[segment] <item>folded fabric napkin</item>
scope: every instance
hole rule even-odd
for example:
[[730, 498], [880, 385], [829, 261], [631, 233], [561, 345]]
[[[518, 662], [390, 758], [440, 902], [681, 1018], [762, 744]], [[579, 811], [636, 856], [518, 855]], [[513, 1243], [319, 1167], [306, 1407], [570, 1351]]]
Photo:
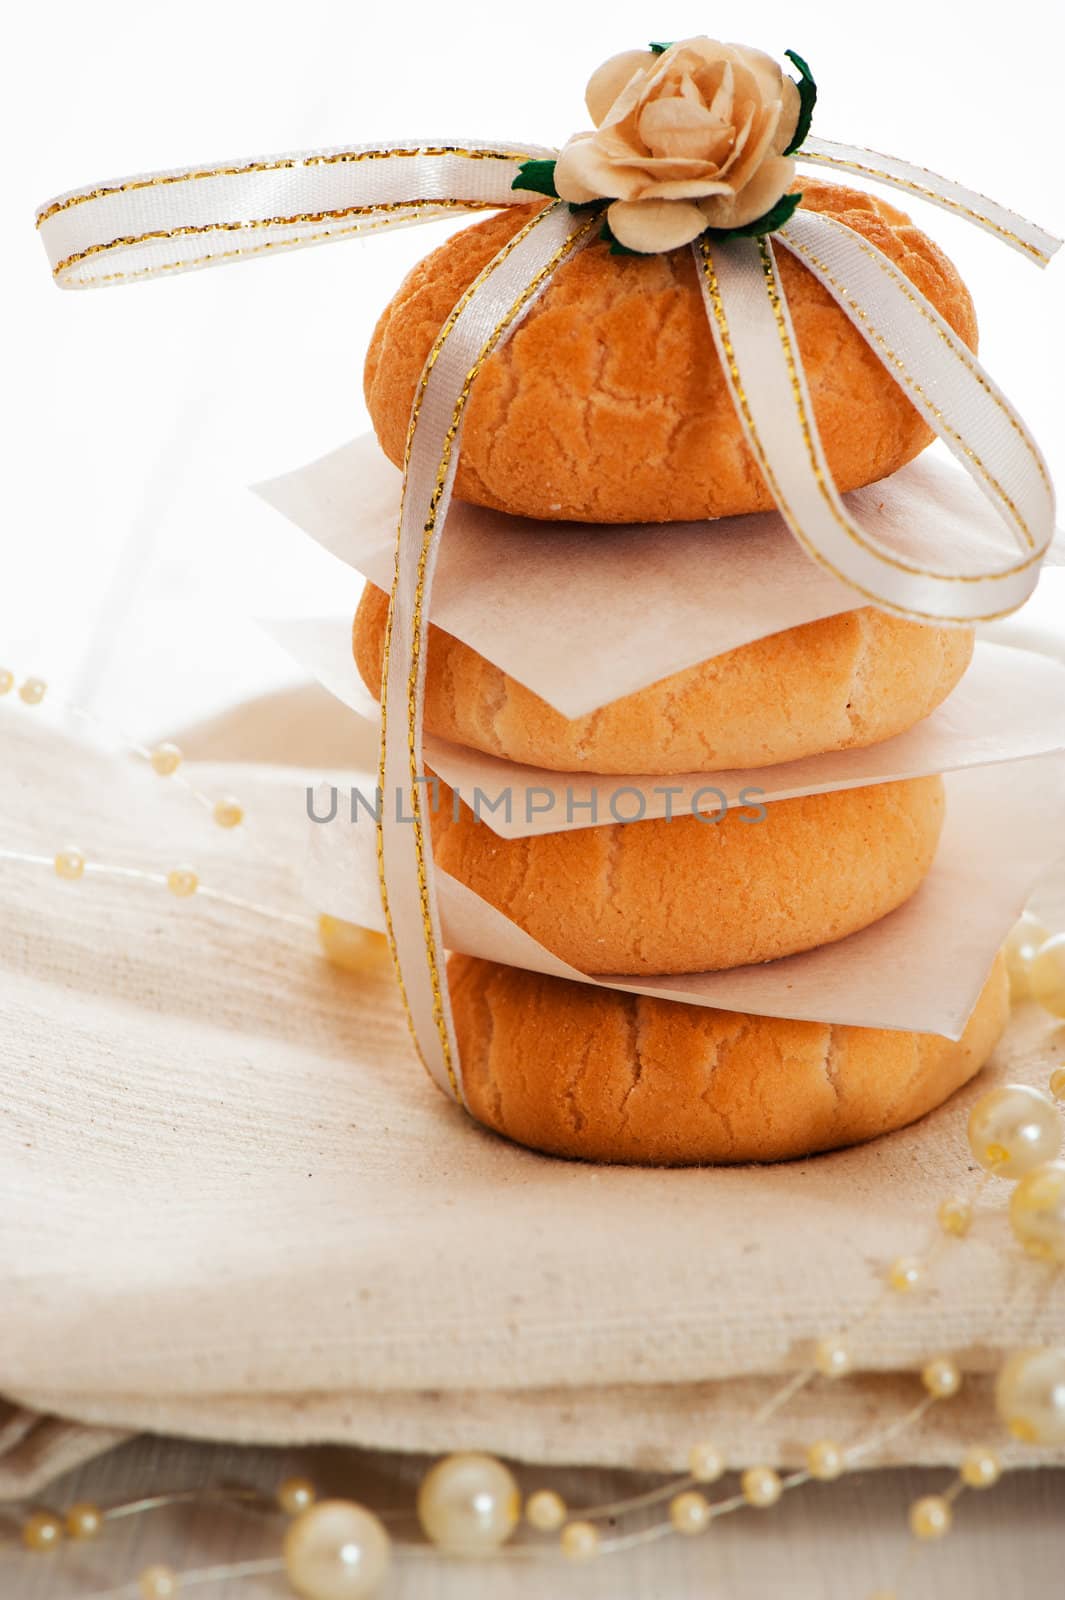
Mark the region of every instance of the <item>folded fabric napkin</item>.
[[[233, 790], [247, 805], [247, 826], [225, 834], [187, 793], [118, 754], [66, 738], [39, 712], [12, 706], [0, 724], [5, 780], [0, 847], [51, 855], [71, 843], [94, 859], [163, 871], [190, 862], [204, 884], [294, 915], [289, 925], [198, 896], [179, 901], [160, 887], [93, 876], [64, 883], [49, 868], [0, 861], [0, 1270], [4, 1307], [0, 1335], [0, 1496], [43, 1476], [50, 1428], [69, 1465], [77, 1436], [38, 1417], [59, 1416], [104, 1431], [80, 1437], [85, 1453], [135, 1428], [258, 1442], [338, 1441], [434, 1451], [464, 1443], [535, 1461], [679, 1467], [695, 1435], [717, 1438], [734, 1461], [794, 1461], [811, 1437], [857, 1438], [903, 1414], [922, 1393], [913, 1371], [929, 1356], [953, 1351], [968, 1376], [962, 1395], [883, 1447], [871, 1461], [954, 1461], [965, 1441], [996, 1435], [989, 1380], [1007, 1349], [1062, 1338], [1065, 1285], [1013, 1243], [997, 1187], [980, 1209], [971, 1236], [945, 1250], [922, 1293], [895, 1298], [853, 1336], [857, 1374], [832, 1384], [819, 1380], [761, 1427], [750, 1419], [785, 1376], [806, 1365], [811, 1342], [861, 1319], [890, 1260], [928, 1246], [939, 1200], [974, 1183], [964, 1129], [968, 1106], [994, 1080], [1042, 1083], [1065, 1054], [1065, 1029], [1021, 1006], [990, 1070], [923, 1123], [858, 1149], [775, 1167], [665, 1171], [592, 1167], [538, 1157], [484, 1132], [436, 1092], [416, 1060], [390, 975], [352, 976], [323, 959], [301, 885], [307, 773], [251, 761], [181, 769], [211, 793]], [[231, 719], [199, 748], [268, 756], [262, 730], [286, 727], [283, 705]], [[301, 712], [300, 739], [335, 760], [350, 722], [322, 697], [317, 728]], [[1041, 910], [1065, 927], [1065, 874], [1041, 888]], [[1065, 1460], [1065, 1453], [1003, 1445], [1009, 1461]]]

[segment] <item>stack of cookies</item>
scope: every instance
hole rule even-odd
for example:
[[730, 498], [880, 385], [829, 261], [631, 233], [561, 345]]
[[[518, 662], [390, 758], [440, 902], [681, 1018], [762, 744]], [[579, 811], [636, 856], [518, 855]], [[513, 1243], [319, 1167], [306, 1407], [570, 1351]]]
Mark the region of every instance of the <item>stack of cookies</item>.
[[[939, 1104], [983, 1065], [1005, 1025], [1008, 992], [998, 963], [961, 1039], [740, 1014], [586, 985], [457, 954], [448, 973], [468, 1107], [488, 1127], [539, 1150], [606, 1161], [675, 1163], [773, 1160], [851, 1143], [901, 1126]], [[432, 820], [436, 862], [564, 961], [588, 975], [689, 974], [775, 960], [845, 938], [895, 910], [918, 889], [935, 856], [944, 817], [943, 780], [933, 775], [717, 812], [605, 824], [517, 839], [500, 838], [445, 788]], [[703, 520], [771, 510], [773, 501], [745, 442], [712, 341], [690, 251], [625, 257], [595, 242], [562, 267], [515, 336], [483, 365], [467, 406], [456, 494], [511, 516], [594, 524]], [[970, 630], [923, 625], [862, 605], [720, 654], [572, 721], [464, 643], [431, 626], [424, 707], [426, 732], [500, 759], [562, 774], [669, 776], [772, 766], [817, 754], [867, 747], [910, 729], [942, 703], [967, 669], [974, 645]], [[785, 248], [779, 263], [828, 464], [843, 491], [892, 474], [932, 441], [925, 424], [830, 296]], [[366, 400], [384, 452], [401, 465], [413, 394], [432, 342], [461, 293], [535, 209], [522, 205], [461, 232], [413, 270], [379, 321], [366, 364]], [[896, 208], [847, 188], [806, 180], [803, 205], [835, 216], [886, 254], [973, 349], [977, 332], [970, 298], [951, 262]], [[380, 692], [388, 597], [370, 584], [355, 619], [355, 661], [369, 689]]]

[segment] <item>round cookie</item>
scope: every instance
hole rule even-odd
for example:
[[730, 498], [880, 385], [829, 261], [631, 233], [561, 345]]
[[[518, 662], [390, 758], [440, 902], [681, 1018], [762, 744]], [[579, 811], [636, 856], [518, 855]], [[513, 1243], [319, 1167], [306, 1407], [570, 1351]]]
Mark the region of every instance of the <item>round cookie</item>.
[[985, 1065], [1009, 1018], [1008, 981], [1000, 955], [959, 1043], [934, 1035], [767, 1018], [610, 991], [464, 956], [450, 958], [448, 978], [468, 1108], [479, 1121], [518, 1143], [549, 1154], [600, 1161], [666, 1165], [755, 1162], [792, 1158], [863, 1141], [902, 1127], [942, 1103]]
[[[511, 839], [500, 838], [444, 785], [431, 824], [436, 863], [568, 963], [587, 974], [668, 974], [723, 969], [786, 956], [843, 938], [886, 915], [913, 894], [932, 864], [944, 816], [944, 790], [940, 777], [925, 777], [729, 810], [718, 822], [690, 814]], [[700, 802], [713, 815], [720, 802], [711, 796]]]
[[[465, 416], [455, 493], [467, 501], [539, 519], [602, 522], [694, 520], [771, 509], [774, 502], [742, 433], [710, 332], [693, 257], [687, 248], [653, 256], [613, 256], [607, 244], [595, 240], [563, 265], [511, 339], [489, 357], [474, 382]], [[843, 491], [887, 477], [932, 441], [930, 430], [826, 289], [782, 244], [777, 256], [828, 461], [838, 487]], [[376, 325], [363, 375], [366, 401], [378, 439], [392, 462], [401, 465], [415, 389], [433, 340], [468, 284], [539, 208], [522, 204], [459, 232], [412, 270]], [[893, 260], [971, 349], [976, 347], [976, 321], [968, 292], [951, 261], [900, 210], [865, 193], [802, 176], [803, 206], [835, 216]]]
[[[776, 633], [673, 675], [580, 718], [569, 719], [454, 636], [430, 625], [424, 715], [427, 732], [504, 759], [557, 771], [657, 775], [767, 766], [825, 752], [869, 746], [908, 729], [935, 709], [957, 684], [972, 658], [972, 630], [934, 628], [865, 607]], [[368, 688], [379, 697], [388, 603], [385, 593], [368, 583], [356, 613], [352, 640], [357, 667]]]

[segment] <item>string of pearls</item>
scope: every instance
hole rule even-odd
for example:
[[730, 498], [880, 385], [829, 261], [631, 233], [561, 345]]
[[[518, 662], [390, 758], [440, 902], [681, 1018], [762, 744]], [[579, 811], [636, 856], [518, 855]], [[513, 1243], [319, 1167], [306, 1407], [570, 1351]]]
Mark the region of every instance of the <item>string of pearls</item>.
[[[700, 1535], [717, 1519], [743, 1508], [770, 1509], [789, 1490], [812, 1480], [831, 1481], [920, 1419], [932, 1405], [956, 1396], [963, 1382], [956, 1361], [940, 1355], [922, 1368], [923, 1398], [891, 1427], [847, 1447], [825, 1437], [807, 1446], [804, 1468], [784, 1475], [769, 1465], [752, 1465], [741, 1474], [738, 1493], [712, 1502], [703, 1491], [726, 1475], [727, 1462], [711, 1440], [692, 1445], [688, 1474], [641, 1495], [584, 1508], [574, 1517], [560, 1495], [549, 1487], [535, 1490], [524, 1503], [510, 1469], [494, 1457], [466, 1451], [446, 1457], [427, 1472], [417, 1495], [417, 1519], [432, 1548], [456, 1557], [487, 1556], [508, 1546], [510, 1555], [547, 1555], [547, 1547], [509, 1544], [522, 1519], [533, 1533], [556, 1536], [556, 1549], [573, 1562], [614, 1554], [671, 1534]], [[973, 1199], [948, 1195], [937, 1208], [938, 1235], [922, 1255], [900, 1256], [888, 1266], [879, 1296], [849, 1329], [818, 1341], [808, 1362], [760, 1408], [755, 1421], [766, 1422], [815, 1379], [842, 1379], [854, 1368], [852, 1338], [891, 1298], [921, 1289], [942, 1249], [970, 1233], [975, 1198], [995, 1178], [1014, 1182], [1009, 1208], [1010, 1226], [1028, 1255], [1065, 1265], [1065, 1163], [1060, 1160], [1065, 1067], [1051, 1074], [1048, 1095], [1021, 1084], [991, 1090], [974, 1106], [968, 1125], [969, 1148], [984, 1173]], [[391, 1540], [382, 1518], [356, 1502], [317, 1499], [313, 1484], [299, 1477], [282, 1483], [276, 1503], [291, 1519], [279, 1558], [178, 1573], [165, 1566], [148, 1567], [134, 1582], [92, 1600], [170, 1600], [182, 1590], [225, 1579], [282, 1571], [301, 1600], [356, 1600], [377, 1593], [391, 1566]], [[999, 1415], [1015, 1438], [1030, 1443], [1065, 1443], [1065, 1349], [1018, 1350], [1003, 1366], [996, 1384]], [[178, 865], [165, 874], [87, 860], [79, 848], [67, 845], [51, 857], [0, 849], [0, 860], [47, 867], [69, 883], [93, 874], [134, 879], [166, 888], [176, 899], [209, 898], [267, 918], [306, 927], [314, 921], [203, 886], [194, 868]], [[1065, 942], [1026, 912], [1007, 940], [1006, 955], [1013, 999], [1034, 999], [1055, 1016], [1065, 1017]], [[45, 1510], [32, 1513], [21, 1529], [22, 1544], [36, 1553], [55, 1549], [65, 1540], [94, 1539], [106, 1522], [199, 1496], [159, 1495], [104, 1510], [86, 1501], [72, 1506], [63, 1518]], [[923, 1496], [909, 1508], [909, 1526], [916, 1541], [940, 1539], [952, 1526], [954, 1503], [965, 1490], [990, 1488], [1002, 1474], [999, 1457], [983, 1445], [967, 1452], [943, 1493]], [[389, 964], [384, 937], [335, 918], [319, 917], [316, 927], [326, 955], [338, 966], [359, 973]], [[183, 753], [169, 741], [150, 749], [126, 738], [127, 746], [164, 778], [177, 779], [226, 831], [243, 825], [245, 811], [236, 797], [211, 798], [179, 775]], [[666, 1505], [667, 1516], [629, 1534], [604, 1537], [598, 1524]], [[17, 685], [18, 698], [29, 708], [42, 704], [48, 689], [43, 679], [31, 677]], [[212, 1497], [271, 1505], [256, 1490], [212, 1491]], [[103, 722], [71, 703], [59, 702], [69, 713], [101, 728]], [[0, 668], [0, 697], [16, 689], [15, 675]]]
[[[174, 742], [164, 741], [151, 748], [82, 706], [55, 693], [41, 676], [29, 676], [17, 683], [17, 698], [26, 708], [40, 707], [45, 701], [75, 720], [125, 745], [129, 752], [148, 764], [158, 776], [172, 779], [209, 813], [217, 825], [226, 830], [240, 827], [244, 820], [244, 810], [239, 800], [231, 795], [213, 797], [198, 789], [180, 770], [184, 759], [181, 749]], [[0, 698], [16, 691], [16, 677], [9, 669], [0, 669]]]
[[[316, 931], [325, 956], [336, 966], [359, 974], [392, 967], [385, 936], [327, 915], [314, 918], [246, 899], [204, 883], [195, 867], [181, 863], [164, 872], [125, 866], [88, 858], [79, 846], [67, 843], [50, 856], [0, 847], [0, 862], [49, 869], [62, 881], [73, 883], [91, 876], [129, 881], [167, 890], [176, 900], [212, 901], [275, 923]], [[18, 700], [30, 709], [49, 703], [109, 738], [123, 743], [131, 754], [147, 763], [156, 775], [183, 789], [224, 831], [243, 830], [247, 815], [241, 801], [231, 794], [215, 797], [198, 788], [183, 773], [184, 754], [177, 744], [166, 740], [150, 748], [81, 706], [50, 691], [45, 679], [34, 675], [18, 681], [12, 671], [0, 667], [0, 699], [16, 690]]]
[[[315, 1484], [303, 1476], [282, 1481], [274, 1501], [254, 1490], [241, 1488], [163, 1494], [107, 1508], [85, 1501], [72, 1506], [64, 1517], [41, 1511], [28, 1518], [21, 1533], [26, 1547], [37, 1552], [54, 1550], [67, 1538], [78, 1541], [96, 1538], [109, 1521], [193, 1500], [243, 1502], [258, 1510], [278, 1509], [290, 1519], [278, 1557], [179, 1572], [165, 1565], [148, 1566], [130, 1583], [90, 1596], [86, 1600], [171, 1600], [203, 1584], [282, 1572], [300, 1600], [360, 1600], [378, 1594], [392, 1566], [393, 1544], [386, 1523], [408, 1516], [404, 1511], [378, 1514], [352, 1501], [318, 1498]], [[507, 1544], [519, 1526], [523, 1510], [519, 1488], [510, 1470], [493, 1456], [462, 1452], [441, 1459], [427, 1472], [417, 1494], [416, 1515], [430, 1550], [452, 1557], [551, 1560], [552, 1548], [534, 1543]], [[669, 1520], [604, 1540], [587, 1512], [570, 1521], [564, 1502], [554, 1490], [538, 1489], [524, 1502], [524, 1520], [536, 1532], [559, 1532], [561, 1553], [573, 1561], [623, 1553], [671, 1534], [693, 1535], [704, 1532], [715, 1519], [751, 1504], [768, 1508], [780, 1495], [759, 1486], [757, 1467], [742, 1475], [741, 1492], [711, 1504], [698, 1491], [682, 1491], [671, 1499]], [[988, 1449], [973, 1449], [964, 1456], [957, 1479], [943, 1495], [922, 1497], [910, 1510], [911, 1529], [919, 1540], [938, 1538], [950, 1527], [952, 1505], [964, 1488], [987, 1488], [999, 1479], [999, 1459]], [[940, 1361], [925, 1370], [926, 1397], [904, 1417], [866, 1440], [860, 1451], [871, 1454], [917, 1420], [936, 1400], [957, 1393], [959, 1382], [953, 1363]], [[727, 1470], [719, 1454], [706, 1445], [697, 1448], [703, 1482], [715, 1481]], [[814, 1477], [836, 1478], [842, 1465], [832, 1459], [824, 1472], [798, 1471], [779, 1480], [782, 1490]], [[614, 1507], [649, 1507], [661, 1496], [657, 1490]], [[595, 1508], [600, 1517], [612, 1508]], [[887, 1590], [876, 1600], [891, 1600]]]

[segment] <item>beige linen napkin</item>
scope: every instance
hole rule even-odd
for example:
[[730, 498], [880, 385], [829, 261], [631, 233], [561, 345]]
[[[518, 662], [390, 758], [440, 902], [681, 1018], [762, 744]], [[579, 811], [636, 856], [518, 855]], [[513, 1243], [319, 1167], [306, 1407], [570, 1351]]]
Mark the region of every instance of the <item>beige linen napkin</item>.
[[[0, 1389], [13, 1405], [111, 1430], [143, 1428], [241, 1440], [354, 1442], [434, 1451], [464, 1442], [539, 1461], [679, 1466], [695, 1432], [720, 1438], [735, 1461], [791, 1459], [817, 1433], [849, 1441], [900, 1416], [921, 1393], [911, 1370], [939, 1351], [957, 1351], [971, 1380], [962, 1396], [872, 1459], [945, 1462], [964, 1440], [995, 1431], [988, 1380], [1006, 1348], [1065, 1336], [1065, 1286], [1013, 1246], [998, 1193], [967, 1241], [949, 1249], [925, 1293], [895, 1301], [854, 1338], [859, 1374], [837, 1385], [818, 1384], [761, 1429], [748, 1420], [776, 1382], [804, 1363], [810, 1341], [863, 1315], [891, 1258], [927, 1245], [938, 1199], [973, 1182], [963, 1128], [968, 1105], [990, 1080], [1042, 1081], [1065, 1054], [1065, 1030], [1023, 1007], [985, 1080], [919, 1125], [860, 1149], [772, 1168], [672, 1171], [598, 1168], [537, 1157], [480, 1130], [436, 1092], [415, 1060], [390, 977], [360, 978], [333, 969], [319, 955], [312, 926], [281, 925], [205, 900], [177, 901], [161, 889], [94, 878], [63, 884], [47, 869], [0, 863]], [[51, 852], [74, 842], [89, 856], [159, 869], [188, 860], [207, 884], [298, 913], [303, 777], [255, 766], [204, 773], [247, 800], [247, 836], [223, 834], [186, 793], [113, 755], [61, 738], [37, 712], [3, 710], [0, 846]], [[306, 719], [289, 726], [333, 759], [344, 747], [335, 724], [312, 741]], [[1049, 884], [1046, 907], [1065, 926], [1065, 891]], [[262, 752], [246, 728], [240, 753]]]

